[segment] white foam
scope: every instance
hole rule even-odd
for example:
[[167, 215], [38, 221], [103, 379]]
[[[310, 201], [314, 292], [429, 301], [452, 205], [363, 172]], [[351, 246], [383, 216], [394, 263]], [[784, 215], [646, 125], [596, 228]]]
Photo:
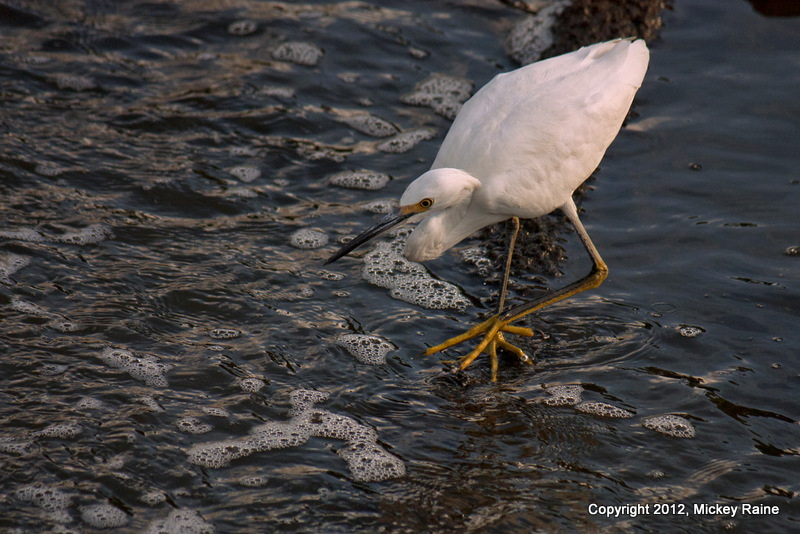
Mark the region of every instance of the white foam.
[[405, 466], [401, 460], [387, 451], [377, 443], [378, 437], [374, 430], [349, 417], [314, 408], [314, 404], [328, 399], [327, 393], [310, 390], [296, 390], [291, 394], [292, 416], [288, 421], [271, 421], [254, 427], [248, 436], [242, 438], [196, 444], [187, 451], [189, 461], [194, 464], [210, 468], [220, 468], [229, 465], [231, 461], [248, 456], [253, 453], [299, 446], [307, 442], [311, 436], [347, 441], [347, 446], [339, 450], [338, 454], [347, 462], [355, 480], [369, 482], [399, 477], [405, 475]]
[[16, 455], [24, 455], [29, 453], [32, 451], [34, 444], [32, 440], [22, 439], [15, 436], [0, 436], [0, 452]]
[[205, 414], [210, 416], [223, 417], [229, 417], [230, 413], [227, 409], [219, 407], [209, 406], [205, 406], [200, 409]]
[[245, 36], [250, 35], [256, 32], [258, 28], [257, 22], [250, 20], [240, 20], [232, 23], [228, 26], [227, 30], [229, 34], [239, 36]]
[[403, 132], [394, 136], [383, 143], [378, 144], [377, 149], [383, 152], [390, 153], [404, 153], [409, 151], [422, 141], [434, 138], [436, 135], [436, 129], [425, 127], [415, 129]]
[[15, 230], [0, 230], [0, 238], [37, 243], [42, 243], [48, 240], [46, 237], [36, 230], [29, 228], [22, 228]]
[[548, 386], [544, 389], [552, 396], [541, 401], [543, 403], [552, 406], [569, 406], [578, 404], [581, 400], [582, 392], [582, 387], [578, 385], [557, 385], [553, 386]]
[[287, 61], [304, 66], [315, 66], [324, 54], [323, 50], [312, 44], [304, 42], [287, 42], [282, 44], [271, 53], [274, 59]]
[[81, 517], [84, 522], [93, 527], [102, 529], [122, 527], [127, 524], [128, 520], [127, 514], [115, 506], [105, 503], [81, 507]]
[[52, 77], [52, 81], [59, 87], [57, 88], [64, 90], [83, 91], [96, 88], [95, 82], [89, 78], [84, 76], [67, 74], [60, 74]]
[[362, 278], [372, 284], [389, 289], [391, 297], [429, 309], [465, 309], [470, 303], [455, 285], [448, 282], [434, 279], [421, 264], [409, 261], [402, 254], [404, 243], [403, 234], [399, 234], [398, 239], [392, 242], [379, 242], [372, 251], [365, 255], [362, 271]]
[[442, 74], [434, 74], [428, 78], [417, 84], [412, 92], [401, 97], [401, 102], [411, 105], [430, 107], [434, 112], [451, 120], [455, 118], [463, 103], [470, 97], [474, 84], [468, 79]]
[[246, 477], [242, 478], [239, 482], [242, 486], [255, 488], [259, 487], [263, 487], [269, 484], [269, 480], [267, 477], [256, 475]]
[[100, 224], [93, 224], [79, 230], [69, 231], [59, 235], [51, 236], [45, 235], [31, 228], [23, 228], [16, 230], [0, 230], [0, 238], [17, 240], [36, 243], [51, 242], [58, 242], [83, 246], [98, 243], [107, 239], [113, 236], [111, 229], [104, 225]]
[[48, 177], [54, 177], [59, 175], [66, 171], [65, 169], [52, 162], [41, 162], [36, 165], [34, 171], [38, 174]]
[[510, 56], [523, 66], [538, 60], [543, 52], [553, 44], [553, 35], [552, 30], [555, 24], [557, 15], [567, 6], [570, 0], [557, 0], [539, 10], [536, 14], [525, 18], [513, 27], [506, 42], [506, 48]]
[[362, 133], [375, 137], [386, 137], [399, 133], [399, 129], [395, 125], [388, 121], [370, 113], [366, 112], [361, 112], [340, 117], [336, 120], [345, 124]]
[[23, 256], [11, 253], [0, 252], [0, 282], [5, 283], [11, 283], [10, 277], [15, 273], [29, 264], [31, 260], [28, 256]]
[[245, 166], [237, 166], [230, 169], [229, 172], [234, 176], [241, 181], [245, 183], [250, 183], [257, 179], [261, 176], [261, 171], [257, 167], [249, 166], [243, 165]]
[[154, 356], [136, 356], [132, 351], [125, 349], [116, 349], [109, 347], [105, 347], [98, 357], [109, 365], [125, 372], [135, 379], [143, 381], [149, 386], [158, 387], [167, 387], [166, 373], [174, 366], [170, 364], [161, 363]]
[[53, 238], [54, 241], [82, 246], [99, 243], [109, 238], [113, 235], [111, 231], [107, 226], [100, 224], [92, 224], [80, 230], [67, 232]]
[[324, 270], [320, 270], [317, 274], [324, 280], [333, 281], [337, 281], [342, 280], [345, 276], [344, 274], [336, 272]]
[[680, 325], [677, 329], [680, 335], [684, 337], [691, 338], [696, 337], [700, 335], [706, 331], [703, 328], [695, 326], [687, 325]]
[[396, 349], [394, 345], [387, 340], [381, 337], [373, 335], [355, 334], [343, 334], [336, 338], [335, 343], [346, 350], [359, 361], [364, 364], [375, 365], [384, 364], [388, 353]]
[[176, 423], [176, 425], [180, 431], [191, 434], [203, 434], [211, 431], [214, 428], [209, 424], [202, 422], [199, 418], [188, 416], [179, 419]]
[[152, 520], [144, 534], [212, 534], [216, 531], [213, 525], [201, 517], [199, 513], [193, 510], [187, 509], [177, 509], [170, 512], [166, 519]]
[[82, 428], [79, 424], [70, 422], [64, 422], [60, 423], [54, 423], [36, 432], [32, 433], [32, 437], [70, 439], [79, 436], [82, 432]]
[[243, 391], [251, 393], [256, 393], [265, 387], [266, 385], [265, 381], [260, 378], [244, 378], [239, 381], [239, 385]]
[[235, 339], [241, 336], [242, 332], [236, 329], [232, 328], [216, 328], [211, 330], [208, 334], [211, 338], [219, 340]]
[[74, 405], [76, 410], [84, 411], [98, 409], [105, 407], [105, 405], [101, 400], [94, 397], [83, 397]]
[[149, 491], [141, 495], [139, 498], [140, 501], [150, 506], [155, 506], [163, 503], [167, 501], [167, 497], [164, 493], [160, 491], [155, 490], [153, 491]]
[[325, 246], [329, 240], [328, 236], [325, 232], [315, 229], [300, 229], [291, 234], [289, 238], [290, 243], [293, 247], [301, 249], [315, 249]]
[[387, 214], [393, 211], [397, 208], [397, 201], [393, 200], [379, 199], [380, 200], [369, 201], [361, 206], [368, 212], [376, 214]]
[[71, 497], [65, 492], [55, 487], [47, 486], [41, 483], [35, 483], [19, 487], [15, 494], [17, 499], [33, 504], [45, 512], [46, 517], [58, 523], [68, 523], [72, 521], [68, 509], [71, 503]]
[[586, 401], [580, 403], [575, 406], [575, 409], [582, 412], [602, 417], [613, 418], [630, 418], [634, 416], [633, 412], [606, 403], [593, 401]]
[[339, 187], [351, 189], [368, 190], [372, 191], [379, 190], [386, 186], [389, 182], [391, 178], [388, 174], [362, 170], [360, 171], [346, 171], [333, 175], [330, 179], [331, 184]]
[[669, 436], [683, 438], [691, 438], [695, 437], [696, 431], [693, 425], [686, 419], [680, 416], [671, 414], [666, 414], [646, 418], [642, 424], [647, 428]]

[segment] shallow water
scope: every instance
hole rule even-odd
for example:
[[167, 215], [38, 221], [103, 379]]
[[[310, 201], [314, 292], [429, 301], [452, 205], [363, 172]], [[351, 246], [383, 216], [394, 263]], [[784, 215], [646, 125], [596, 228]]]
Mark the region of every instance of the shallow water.
[[[286, 5], [265, 2], [152, 4], [38, 4], [4, 14], [0, 75], [2, 150], [0, 157], [0, 481], [0, 529], [30, 531], [118, 527], [123, 533], [191, 525], [196, 531], [553, 531], [611, 527], [649, 531], [769, 528], [771, 532], [794, 532], [800, 519], [799, 333], [800, 242], [796, 88], [800, 85], [800, 18], [764, 18], [744, 2], [677, 1], [651, 51], [651, 67], [634, 104], [635, 115], [611, 147], [582, 204], [584, 223], [612, 272], [602, 287], [525, 319], [542, 336], [521, 343], [537, 359], [534, 367], [503, 358], [495, 385], [484, 358], [457, 376], [437, 357], [420, 357], [423, 349], [463, 330], [489, 311], [496, 287], [457, 250], [424, 267], [434, 281], [454, 283], [466, 305], [435, 311], [399, 299], [361, 279], [361, 260], [346, 258], [325, 269], [321, 264], [345, 237], [367, 226], [430, 164], [449, 124], [448, 110], [403, 104], [416, 85], [438, 72], [481, 85], [498, 72], [515, 67], [502, 43], [522, 13], [502, 4], [405, 2]], [[552, 288], [583, 275], [590, 264], [574, 235], [565, 235], [563, 275], [534, 279]], [[392, 177], [378, 190], [353, 189], [330, 183], [337, 174], [360, 169]], [[778, 516], [696, 514], [693, 505], [777, 505]], [[603, 517], [591, 506], [648, 504], [648, 513]], [[219, 467], [196, 452], [247, 443]], [[351, 334], [366, 334], [381, 356], [352, 354]], [[458, 250], [486, 244], [471, 239]]]

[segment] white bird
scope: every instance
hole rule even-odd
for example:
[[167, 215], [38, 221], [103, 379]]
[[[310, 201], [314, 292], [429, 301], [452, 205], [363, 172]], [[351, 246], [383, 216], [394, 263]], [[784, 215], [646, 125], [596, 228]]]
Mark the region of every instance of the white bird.
[[[607, 268], [580, 221], [571, 194], [591, 175], [620, 129], [645, 74], [650, 56], [644, 41], [630, 38], [595, 44], [496, 76], [463, 105], [443, 142], [431, 169], [412, 182], [401, 196], [399, 209], [343, 246], [325, 262], [333, 262], [388, 229], [406, 221], [419, 224], [408, 237], [404, 253], [410, 261], [430, 261], [485, 226], [510, 219], [514, 221], [504, 279], [496, 315], [464, 333], [427, 350], [426, 356], [482, 334], [483, 341], [460, 361], [460, 370], [465, 368], [487, 348], [491, 358], [492, 380], [496, 381], [498, 346], [514, 353], [524, 361], [531, 363], [522, 350], [504, 340], [504, 332], [532, 337], [532, 330], [509, 324], [529, 313], [598, 285], [607, 277]], [[584, 278], [539, 298], [503, 311], [510, 264], [520, 218], [534, 218], [552, 212], [559, 207], [571, 221], [593, 261], [592, 271]]]

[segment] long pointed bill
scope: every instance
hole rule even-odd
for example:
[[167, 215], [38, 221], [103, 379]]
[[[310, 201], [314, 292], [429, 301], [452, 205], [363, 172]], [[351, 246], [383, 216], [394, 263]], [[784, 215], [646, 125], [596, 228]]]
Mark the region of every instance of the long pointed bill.
[[404, 211], [398, 210], [385, 216], [376, 224], [348, 242], [330, 257], [324, 264], [327, 265], [346, 255], [371, 239], [400, 224], [413, 215], [413, 211]]

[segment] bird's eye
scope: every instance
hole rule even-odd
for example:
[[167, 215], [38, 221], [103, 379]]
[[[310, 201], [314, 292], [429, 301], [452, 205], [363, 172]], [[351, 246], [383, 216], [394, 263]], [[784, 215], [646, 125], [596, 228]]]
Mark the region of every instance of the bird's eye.
[[433, 200], [430, 198], [426, 198], [422, 200], [418, 204], [421, 208], [426, 209], [430, 208], [433, 204]]

